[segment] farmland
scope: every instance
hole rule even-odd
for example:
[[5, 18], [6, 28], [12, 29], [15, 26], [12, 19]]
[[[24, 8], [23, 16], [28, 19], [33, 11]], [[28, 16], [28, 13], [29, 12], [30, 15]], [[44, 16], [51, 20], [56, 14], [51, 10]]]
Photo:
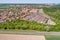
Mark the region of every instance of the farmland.
[[60, 40], [60, 36], [56, 35], [50, 35], [48, 36], [49, 35], [45, 36], [46, 40]]

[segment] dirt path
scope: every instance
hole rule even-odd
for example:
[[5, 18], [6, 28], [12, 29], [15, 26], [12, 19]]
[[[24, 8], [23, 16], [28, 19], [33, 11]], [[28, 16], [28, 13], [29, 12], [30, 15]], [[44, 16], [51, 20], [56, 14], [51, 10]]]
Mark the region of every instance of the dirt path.
[[45, 40], [45, 37], [44, 36], [32, 35], [20, 35], [8, 34], [0, 34], [0, 40]]

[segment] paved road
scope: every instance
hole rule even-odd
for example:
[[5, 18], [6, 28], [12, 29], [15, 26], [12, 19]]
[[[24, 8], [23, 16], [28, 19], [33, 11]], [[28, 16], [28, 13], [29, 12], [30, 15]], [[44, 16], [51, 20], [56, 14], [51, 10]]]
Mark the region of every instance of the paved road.
[[45, 37], [43, 36], [31, 35], [20, 35], [8, 34], [0, 34], [0, 40], [45, 40]]
[[29, 35], [60, 35], [60, 32], [19, 32], [7, 31], [0, 31], [0, 34], [18, 34], [22, 35], [20, 34], [24, 35], [22, 34]]

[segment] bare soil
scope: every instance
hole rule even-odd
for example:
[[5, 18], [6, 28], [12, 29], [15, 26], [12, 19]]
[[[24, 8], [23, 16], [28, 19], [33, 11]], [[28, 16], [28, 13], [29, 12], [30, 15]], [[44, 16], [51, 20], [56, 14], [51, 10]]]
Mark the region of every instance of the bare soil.
[[45, 37], [44, 36], [34, 35], [21, 35], [9, 34], [0, 34], [0, 40], [45, 40]]

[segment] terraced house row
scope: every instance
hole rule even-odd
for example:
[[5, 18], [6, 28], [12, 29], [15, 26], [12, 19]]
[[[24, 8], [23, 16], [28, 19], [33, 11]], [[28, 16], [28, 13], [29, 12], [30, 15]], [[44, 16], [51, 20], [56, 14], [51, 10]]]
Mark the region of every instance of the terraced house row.
[[33, 21], [44, 24], [56, 25], [56, 23], [52, 21], [50, 16], [46, 15], [43, 11], [43, 9], [40, 9], [32, 7], [14, 7], [10, 8], [0, 8], [0, 24], [2, 22], [6, 22], [8, 20], [9, 21], [13, 21], [17, 19], [20, 19], [29, 21]]

